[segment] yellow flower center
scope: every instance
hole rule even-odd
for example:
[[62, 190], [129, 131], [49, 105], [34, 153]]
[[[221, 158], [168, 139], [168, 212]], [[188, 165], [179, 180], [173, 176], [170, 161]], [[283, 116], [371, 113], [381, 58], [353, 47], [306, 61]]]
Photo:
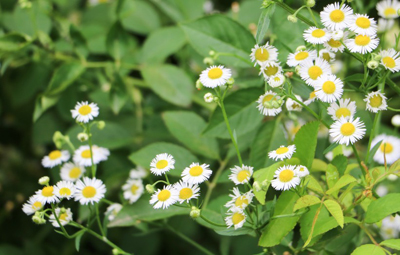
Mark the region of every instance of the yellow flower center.
[[82, 195], [86, 198], [91, 198], [95, 196], [96, 194], [97, 193], [95, 188], [91, 186], [86, 186], [82, 191]]
[[335, 10], [330, 13], [330, 17], [331, 21], [335, 22], [336, 23], [342, 22], [343, 21], [345, 17], [343, 11], [341, 10]]
[[133, 184], [131, 187], [131, 192], [132, 194], [136, 194], [136, 193], [139, 188], [137, 185]]
[[372, 96], [369, 101], [370, 106], [376, 108], [382, 105], [382, 98], [381, 96], [377, 94], [377, 95]]
[[239, 172], [237, 176], [238, 181], [241, 182], [245, 181], [246, 179], [250, 177], [250, 172], [247, 170], [243, 170]]
[[238, 197], [235, 202], [235, 206], [243, 208], [243, 205], [248, 205], [249, 203], [248, 198], [247, 200], [246, 196], [243, 195], [243, 196]]
[[211, 69], [208, 72], [208, 77], [211, 79], [216, 79], [220, 78], [223, 74], [223, 72], [220, 68], [216, 67]]
[[280, 80], [280, 78], [279, 77], [275, 77], [274, 80], [274, 81], [279, 82]]
[[269, 53], [266, 49], [260, 48], [258, 48], [255, 53], [255, 59], [261, 61], [265, 61], [269, 59]]
[[60, 217], [58, 217], [60, 221], [66, 221], [67, 215], [67, 213], [62, 213], [62, 214], [58, 216]]
[[305, 171], [304, 167], [303, 167], [299, 168], [299, 170], [300, 172], [304, 172]]
[[309, 55], [309, 53], [305, 51], [303, 52], [299, 52], [299, 53], [295, 55], [295, 59], [298, 60], [302, 60], [306, 59]]
[[391, 7], [389, 7], [385, 9], [384, 14], [386, 17], [389, 16], [395, 15], [397, 13], [395, 9]]
[[86, 115], [90, 114], [92, 110], [90, 106], [88, 105], [84, 105], [79, 108], [79, 113], [82, 115]]
[[185, 187], [187, 188], [183, 188], [180, 190], [179, 197], [179, 198], [184, 200], [188, 199], [192, 197], [193, 193], [192, 189]]
[[391, 57], [387, 56], [383, 58], [382, 57], [382, 61], [385, 66], [389, 68], [394, 68], [396, 64], [394, 59]]
[[245, 216], [242, 214], [237, 212], [233, 214], [232, 217], [232, 223], [235, 225], [239, 224], [241, 222], [245, 219]]
[[330, 39], [328, 42], [329, 45], [333, 48], [337, 48], [341, 46], [343, 44], [338, 40]]
[[263, 103], [271, 101], [274, 97], [274, 95], [266, 95], [263, 99], [262, 103], [263, 101]]
[[311, 92], [309, 97], [311, 98], [309, 99], [312, 99], [316, 97], [315, 91]]
[[343, 116], [343, 117], [347, 117], [351, 115], [351, 111], [347, 108], [339, 108], [336, 112], [336, 116], [338, 119]]
[[370, 27], [370, 20], [368, 18], [364, 17], [359, 17], [358, 19], [357, 17], [356, 24], [357, 26], [361, 28], [364, 28], [365, 29]]
[[342, 125], [340, 130], [342, 135], [347, 136], [348, 136], [352, 135], [355, 131], [356, 130], [354, 125], [351, 123], [346, 123]]
[[200, 176], [203, 172], [203, 168], [200, 166], [193, 166], [195, 167], [191, 167], [189, 171], [189, 174], [192, 176]]
[[312, 36], [317, 38], [321, 38], [322, 37], [326, 35], [324, 34], [326, 34], [324, 30], [320, 29], [316, 29], [312, 32]]
[[287, 153], [289, 150], [287, 147], [281, 147], [276, 150], [276, 154], [280, 154], [279, 155]]
[[62, 155], [60, 150], [53, 150], [55, 151], [51, 151], [48, 156], [49, 156], [50, 159], [53, 160], [60, 158], [61, 156]]
[[279, 68], [274, 66], [269, 66], [264, 69], [264, 73], [268, 76], [272, 76], [276, 74], [278, 72]]
[[44, 187], [42, 190], [42, 195], [45, 197], [49, 197], [53, 196], [53, 192], [54, 190], [53, 186], [46, 186], [48, 187]]
[[35, 210], [37, 210], [41, 208], [42, 207], [42, 203], [38, 201], [35, 201], [32, 205], [32, 209]]
[[69, 177], [72, 179], [76, 179], [79, 178], [80, 174], [81, 176], [81, 169], [79, 167], [75, 167], [71, 169], [69, 173]]
[[161, 160], [159, 160], [156, 164], [156, 168], [161, 169], [163, 169], [168, 166], [168, 161], [163, 159]]
[[383, 143], [380, 145], [380, 149], [383, 153], [388, 154], [386, 153], [391, 153], [393, 150], [393, 146], [389, 143], [385, 142], [387, 143]]
[[331, 57], [329, 53], [327, 52], [326, 52], [322, 54], [322, 58], [326, 60], [328, 62], [332, 61], [331, 60]]
[[171, 192], [169, 190], [163, 189], [165, 190], [160, 191], [157, 197], [158, 197], [158, 200], [163, 202], [169, 199], [171, 195]]
[[365, 46], [369, 44], [371, 40], [369, 36], [365, 35], [357, 35], [355, 39], [355, 44], [359, 46]]
[[64, 187], [60, 189], [59, 192], [61, 196], [70, 196], [71, 194], [71, 190], [69, 188], [65, 187]]
[[331, 81], [327, 81], [323, 84], [322, 89], [326, 94], [333, 94], [335, 92], [336, 88], [335, 83]]
[[293, 134], [294, 135], [300, 130], [301, 126], [296, 126], [294, 127], [289, 131]]
[[91, 158], [91, 156], [90, 149], [89, 149], [82, 151], [81, 156], [83, 158], [87, 159]]
[[286, 170], [281, 171], [279, 175], [279, 180], [282, 182], [288, 182], [292, 180], [294, 176], [294, 172], [293, 171], [289, 169], [284, 169]]
[[323, 73], [322, 69], [318, 66], [313, 66], [309, 68], [308, 73], [311, 79], [315, 80]]

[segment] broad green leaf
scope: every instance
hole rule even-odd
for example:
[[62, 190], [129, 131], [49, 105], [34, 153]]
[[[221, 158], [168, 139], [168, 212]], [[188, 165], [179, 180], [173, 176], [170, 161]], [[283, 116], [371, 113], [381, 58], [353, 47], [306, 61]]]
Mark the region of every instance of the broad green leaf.
[[116, 21], [110, 29], [107, 35], [106, 42], [107, 50], [110, 55], [116, 60], [120, 60], [128, 50], [130, 46], [129, 43], [129, 35], [124, 29], [119, 21]]
[[129, 159], [137, 165], [147, 168], [149, 168], [150, 163], [155, 156], [162, 153], [166, 153], [170, 154], [174, 157], [175, 161], [175, 169], [174, 169], [167, 173], [176, 176], [181, 176], [182, 171], [192, 163], [195, 162], [199, 162], [199, 160], [190, 152], [184, 148], [170, 143], [158, 142], [159, 143], [154, 143], [147, 146], [129, 155]]
[[129, 96], [127, 92], [125, 83], [119, 73], [115, 72], [113, 78], [111, 89], [109, 93], [109, 96], [110, 106], [114, 114], [118, 114], [127, 101]]
[[[259, 245], [263, 247], [272, 247], [279, 244], [284, 237], [295, 227], [300, 216], [292, 216], [294, 217], [289, 217], [272, 219], [268, 225], [262, 230], [262, 234], [259, 240]], [[273, 216], [275, 216], [293, 213], [293, 208], [295, 203], [299, 196], [293, 192], [283, 192], [278, 198]]]
[[161, 65], [159, 66], [147, 66], [143, 67], [142, 71], [142, 75], [145, 81], [156, 94], [166, 101], [175, 105], [186, 107], [190, 105], [194, 87], [194, 83], [188, 75], [181, 69], [175, 66], [171, 65]]
[[186, 20], [192, 20], [197, 18], [203, 15], [203, 8], [205, 0], [193, 0], [189, 1], [183, 0], [169, 0], [159, 1], [153, 0], [154, 4], [159, 7], [159, 9], [167, 15], [173, 20], [178, 23]]
[[376, 245], [372, 244], [365, 244], [355, 249], [351, 254], [352, 255], [367, 255], [365, 254], [372, 255], [386, 255], [385, 251], [380, 247]]
[[326, 163], [323, 161], [319, 159], [314, 159], [312, 163], [312, 165], [310, 171], [314, 171], [313, 172], [317, 171], [321, 171], [325, 172], [327, 167], [327, 163]]
[[148, 1], [140, 0], [133, 1], [124, 1], [124, 2], [121, 8], [120, 17], [123, 27], [131, 31], [141, 34], [147, 34], [155, 30], [160, 27], [160, 22], [159, 15], [153, 7]]
[[396, 161], [390, 166], [389, 171], [390, 172], [396, 174], [397, 174], [397, 173], [400, 169], [400, 159]]
[[278, 167], [282, 165], [282, 163], [278, 162], [266, 168], [261, 169], [254, 172], [253, 176], [254, 180], [255, 181], [259, 182], [261, 186], [263, 181], [267, 180], [267, 184], [264, 189], [266, 190], [257, 191], [253, 186], [253, 192], [258, 201], [263, 205], [265, 204], [265, 198], [267, 191], [266, 191], [270, 185], [270, 181], [272, 180], [275, 173]]
[[329, 188], [332, 188], [338, 180], [339, 178], [339, 173], [334, 165], [330, 164], [329, 163], [326, 172], [326, 180]]
[[344, 187], [349, 184], [357, 181], [353, 176], [346, 174], [341, 177], [340, 178], [334, 185], [334, 186], [329, 189], [326, 193], [328, 194], [332, 194], [334, 192], [339, 190], [343, 187]]
[[[229, 66], [250, 67], [252, 65], [249, 59], [250, 50], [255, 46], [255, 41], [253, 35], [241, 25], [235, 21], [225, 16], [219, 15], [213, 15], [211, 16], [207, 16], [194, 21], [182, 24], [181, 26], [185, 33], [189, 42], [193, 47], [197, 51], [204, 57], [208, 56], [210, 51], [212, 50], [216, 52], [227, 53], [230, 55], [221, 55], [218, 59], [218, 61]], [[236, 55], [236, 57], [231, 55]]]
[[87, 41], [86, 39], [77, 26], [71, 24], [69, 29], [69, 33], [72, 40], [72, 42], [74, 45], [75, 51], [82, 57], [86, 58], [88, 54], [88, 50]]
[[343, 228], [344, 220], [343, 212], [341, 207], [336, 201], [332, 200], [326, 200], [323, 202], [325, 206], [330, 213], [335, 219], [341, 228]]
[[36, 122], [43, 113], [48, 109], [53, 106], [58, 102], [59, 98], [59, 96], [48, 97], [44, 96], [38, 96], [36, 99], [34, 111], [33, 116], [33, 122]]
[[365, 222], [371, 224], [377, 222], [381, 220], [387, 216], [397, 212], [400, 211], [400, 193], [392, 193], [371, 202], [368, 207], [365, 218]]
[[345, 174], [347, 174], [351, 172], [352, 170], [357, 168], [358, 167], [359, 167], [358, 163], [353, 163], [351, 164], [350, 164], [346, 167]]
[[0, 52], [11, 52], [20, 50], [26, 46], [30, 43], [29, 39], [25, 36], [21, 34], [15, 33], [11, 33], [0, 37]]
[[[236, 91], [224, 99], [224, 103], [229, 122], [231, 129], [236, 131], [237, 136], [240, 136], [254, 130], [261, 123], [263, 116], [258, 111], [256, 107], [256, 99], [262, 94], [262, 90], [258, 88], [251, 88]], [[227, 130], [222, 111], [219, 107], [214, 110], [208, 125], [203, 132], [206, 135], [221, 138], [229, 139], [230, 137], [229, 133]]]
[[337, 155], [339, 156], [334, 156], [336, 157], [332, 160], [331, 164], [335, 166], [337, 169], [340, 176], [344, 176], [343, 175], [346, 169], [348, 162], [348, 158], [343, 155]]
[[263, 10], [259, 19], [257, 28], [256, 39], [257, 44], [261, 44], [266, 34], [271, 20], [271, 16], [272, 16], [275, 10], [275, 4], [272, 4], [267, 7], [268, 8], [263, 9]]
[[309, 175], [305, 177], [304, 180], [305, 185], [307, 185], [307, 188], [311, 190], [320, 194], [324, 194], [324, 190], [323, 189], [319, 183], [312, 175]]
[[84, 230], [81, 230], [81, 234], [80, 232], [75, 238], [75, 247], [76, 251], [78, 251], [79, 253], [81, 239], [85, 232]]
[[83, 66], [78, 62], [66, 62], [56, 69], [53, 75], [49, 85], [45, 93], [46, 96], [53, 96], [58, 94], [63, 91], [69, 86], [85, 71], [85, 67]]
[[317, 120], [313, 122], [310, 122], [302, 126], [298, 132], [297, 131], [294, 141], [295, 146], [296, 144], [296, 153], [292, 156], [300, 159], [300, 163], [310, 169], [315, 155], [319, 125], [320, 124]]
[[176, 111], [172, 111], [168, 112], [164, 112], [162, 115], [163, 120], [171, 134], [188, 148], [192, 151], [199, 154], [212, 159], [219, 159], [219, 153], [218, 144], [215, 138], [205, 137], [201, 134], [206, 125], [206, 123], [201, 117], [196, 114], [192, 112]]
[[320, 203], [321, 203], [321, 201], [318, 197], [311, 195], [306, 195], [304, 196], [299, 198], [296, 202], [294, 206], [293, 211], [294, 211], [307, 207]]
[[385, 240], [379, 244], [390, 248], [392, 249], [399, 250], [400, 250], [400, 239], [387, 239], [389, 240]]

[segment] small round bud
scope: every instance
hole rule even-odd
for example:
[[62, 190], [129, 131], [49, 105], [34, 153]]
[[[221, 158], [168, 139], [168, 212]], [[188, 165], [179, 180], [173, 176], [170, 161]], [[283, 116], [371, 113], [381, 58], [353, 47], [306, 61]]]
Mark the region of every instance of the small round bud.
[[82, 142], [87, 141], [89, 137], [86, 133], [81, 132], [81, 134], [80, 132], [77, 136], [77, 139]]
[[56, 131], [53, 136], [53, 141], [57, 148], [61, 148], [64, 143], [64, 137], [60, 131]]
[[100, 130], [104, 129], [106, 125], [107, 124], [103, 121], [98, 121], [97, 124], [97, 128]]
[[256, 181], [254, 181], [253, 184], [253, 189], [258, 192], [262, 190], [262, 188], [260, 182]]
[[305, 47], [307, 46], [301, 45], [297, 47], [295, 51], [297, 52], [300, 51], [304, 51], [308, 48]]
[[400, 17], [400, 8], [398, 10], [397, 8], [397, 13]]
[[38, 181], [38, 183], [41, 185], [48, 185], [48, 184], [50, 180], [51, 179], [47, 176], [45, 176], [41, 177]]
[[214, 98], [213, 94], [209, 92], [205, 94], [204, 97], [205, 102], [209, 103], [213, 102]]
[[275, 100], [273, 101], [272, 102], [272, 107], [276, 109], [280, 107], [281, 105]]
[[367, 63], [368, 68], [373, 70], [377, 68], [378, 68], [379, 64], [379, 62], [372, 60]]
[[388, 180], [392, 181], [396, 181], [398, 178], [398, 176], [394, 174], [389, 174], [387, 177]]
[[400, 114], [397, 114], [393, 116], [391, 120], [392, 125], [395, 127], [400, 127]]
[[194, 219], [200, 217], [201, 211], [199, 208], [193, 206], [191, 209], [190, 213], [190, 217]]
[[233, 85], [235, 81], [234, 78], [232, 78], [232, 77], [228, 79], [226, 83], [226, 84], [231, 85]]
[[145, 187], [148, 193], [153, 194], [155, 191], [154, 186], [150, 184], [147, 184]]
[[279, 105], [280, 107], [283, 103], [283, 99], [278, 99], [277, 102]]
[[263, 106], [269, 109], [271, 109], [273, 107], [271, 102], [269, 101], [265, 101], [263, 104]]
[[378, 61], [380, 61], [382, 59], [382, 55], [378, 54], [372, 53], [372, 56], [373, 60]]
[[262, 190], [267, 191], [267, 190], [269, 186], [269, 181], [268, 180], [264, 180], [261, 184]]
[[60, 209], [60, 213], [63, 214], [61, 213], [66, 213], [66, 209], [63, 207], [61, 208]]
[[215, 95], [213, 99], [215, 103], [218, 103], [220, 99], [220, 98], [216, 96]]
[[35, 213], [34, 217], [33, 215], [32, 217], [32, 221], [37, 224], [45, 224], [46, 222], [46, 220], [41, 217], [42, 216]]
[[195, 85], [198, 90], [201, 90], [203, 88], [203, 84], [201, 83], [199, 79], [196, 81], [196, 85]]
[[295, 73], [298, 75], [300, 75], [300, 69], [301, 69], [300, 65], [299, 65], [295, 67]]
[[210, 57], [207, 57], [203, 59], [203, 63], [207, 65], [214, 65], [214, 59]]
[[213, 57], [214, 55], [215, 57], [216, 52], [212, 50], [210, 51], [209, 52], [209, 56]]
[[332, 39], [337, 40], [341, 40], [343, 38], [344, 34], [342, 30], [336, 30], [338, 31], [333, 31], [332, 34]]
[[297, 17], [294, 15], [288, 15], [287, 17], [288, 21], [292, 22], [293, 23], [297, 23]]
[[115, 255], [119, 255], [120, 253], [119, 249], [114, 248], [112, 251], [112, 254]]
[[306, 6], [309, 7], [314, 7], [315, 5], [315, 0], [307, 0], [306, 2]]

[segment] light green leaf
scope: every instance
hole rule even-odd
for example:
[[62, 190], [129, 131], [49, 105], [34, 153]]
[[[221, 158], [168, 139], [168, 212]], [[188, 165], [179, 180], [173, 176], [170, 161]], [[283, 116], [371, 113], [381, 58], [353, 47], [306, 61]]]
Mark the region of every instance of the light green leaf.
[[400, 250], [400, 239], [387, 239], [389, 240], [385, 240], [379, 244], [390, 248], [392, 249], [399, 250]]
[[256, 181], [260, 183], [260, 186], [262, 182], [266, 180], [268, 181], [266, 186], [264, 189], [266, 190], [262, 190], [258, 191], [253, 187], [253, 192], [258, 201], [263, 205], [265, 204], [265, 198], [267, 191], [266, 191], [270, 185], [270, 181], [272, 180], [275, 173], [278, 167], [282, 165], [282, 163], [278, 162], [266, 168], [261, 169], [254, 172], [253, 177], [255, 182]]
[[311, 206], [316, 204], [321, 203], [321, 201], [318, 197], [310, 195], [306, 195], [304, 196], [299, 198], [296, 202], [293, 209], [293, 212], [300, 209]]
[[374, 147], [372, 147], [370, 151], [369, 156], [366, 163], [369, 164], [373, 159], [373, 158], [375, 155], [377, 151], [381, 145], [383, 141], [382, 139], [381, 141], [377, 141], [379, 142], [375, 144]]
[[312, 163], [312, 165], [310, 171], [321, 171], [325, 172], [327, 167], [327, 164], [323, 161], [319, 159], [314, 159]]
[[320, 194], [324, 194], [324, 190], [323, 189], [319, 183], [312, 175], [309, 175], [305, 177], [304, 182], [307, 186], [307, 188], [311, 190]]
[[120, 17], [123, 26], [127, 29], [134, 32], [141, 34], [147, 34], [155, 30], [160, 27], [160, 20], [158, 14], [151, 4], [147, 1], [139, 0], [133, 1], [122, 1], [124, 2], [121, 8]]
[[154, 4], [159, 7], [159, 9], [167, 15], [173, 20], [178, 23], [186, 20], [192, 20], [197, 18], [203, 15], [203, 7], [205, 0], [193, 0], [189, 1], [181, 0], [165, 0], [161, 1], [153, 0]]
[[80, 64], [82, 63], [76, 62], [66, 62], [56, 69], [53, 75], [49, 85], [45, 93], [46, 96], [53, 96], [58, 94], [63, 91], [75, 81], [81, 75], [82, 75], [85, 70], [85, 67]]
[[218, 144], [215, 138], [207, 137], [202, 136], [202, 131], [205, 127], [206, 123], [201, 117], [196, 114], [192, 112], [176, 111], [172, 111], [168, 112], [164, 112], [162, 115], [163, 120], [171, 134], [188, 148], [192, 151], [199, 154], [212, 159], [219, 159], [219, 153]]
[[331, 163], [333, 165], [337, 168], [339, 174], [341, 177], [344, 173], [346, 169], [348, 162], [348, 158], [341, 154], [336, 156], [335, 156]]
[[339, 173], [334, 165], [330, 164], [329, 163], [326, 172], [326, 180], [329, 188], [332, 188], [338, 180], [339, 178]]
[[397, 173], [400, 169], [400, 159], [396, 161], [390, 166], [389, 171], [390, 172], [396, 174], [397, 174]]
[[380, 247], [376, 245], [372, 244], [365, 244], [355, 249], [351, 254], [352, 255], [367, 255], [365, 254], [372, 255], [386, 255], [385, 251]]
[[0, 52], [11, 52], [20, 50], [29, 44], [30, 44], [30, 41], [24, 35], [16, 33], [11, 33], [0, 37]]
[[329, 189], [326, 193], [328, 194], [332, 194], [334, 192], [339, 190], [343, 187], [349, 184], [357, 181], [353, 176], [346, 174], [345, 174], [335, 183], [333, 187]]
[[331, 214], [335, 219], [341, 228], [343, 228], [344, 220], [343, 212], [341, 207], [336, 201], [332, 200], [328, 199], [330, 200], [326, 200], [323, 202], [325, 206]]
[[400, 193], [392, 193], [371, 202], [368, 207], [365, 218], [365, 222], [370, 224], [373, 223], [377, 222], [381, 220], [387, 216], [400, 211]]
[[310, 122], [302, 126], [298, 132], [297, 131], [294, 141], [295, 146], [296, 144], [296, 153], [292, 156], [300, 159], [300, 163], [310, 169], [315, 155], [319, 125], [320, 124], [317, 120], [313, 122]]
[[271, 20], [271, 16], [272, 16], [275, 10], [275, 4], [272, 4], [267, 7], [268, 8], [263, 9], [263, 10], [259, 19], [257, 28], [256, 39], [257, 44], [261, 44], [266, 34]]

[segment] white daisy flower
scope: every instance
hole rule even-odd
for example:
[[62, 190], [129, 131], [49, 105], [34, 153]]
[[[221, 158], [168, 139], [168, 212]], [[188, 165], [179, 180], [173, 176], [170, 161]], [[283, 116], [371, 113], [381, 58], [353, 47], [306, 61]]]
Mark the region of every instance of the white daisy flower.
[[271, 185], [274, 189], [279, 190], [288, 190], [295, 187], [300, 184], [300, 177], [298, 177], [295, 173], [295, 167], [297, 166], [290, 165], [286, 165], [276, 169], [274, 177], [276, 178], [271, 181]]
[[387, 104], [386, 99], [387, 99], [384, 95], [384, 94], [379, 91], [374, 91], [376, 92], [370, 92], [366, 97], [364, 100], [366, 103], [366, 109], [374, 113], [376, 113], [381, 110], [386, 110], [387, 108]]
[[248, 183], [253, 173], [253, 167], [249, 166], [242, 165], [240, 168], [240, 166], [236, 166], [230, 169], [232, 173], [233, 174], [229, 175], [229, 179], [233, 181], [236, 185]]
[[[340, 145], [338, 146], [342, 146], [342, 153], [345, 157], [349, 157], [353, 154], [353, 150], [350, 146]], [[331, 151], [329, 152], [324, 156], [330, 161], [334, 160], [333, 159], [333, 152]], [[333, 140], [331, 139], [333, 138], [329, 137], [329, 141]]]
[[49, 203], [58, 203], [59, 201], [59, 200], [54, 191], [54, 187], [52, 186], [46, 186], [41, 189], [35, 192], [38, 197], [38, 199], [43, 205]]
[[42, 209], [44, 205], [42, 202], [40, 202], [38, 195], [34, 195], [30, 197], [28, 201], [24, 204], [23, 205], [22, 209], [25, 214], [29, 215], [33, 214], [37, 211], [38, 211]]
[[61, 167], [60, 174], [62, 180], [75, 182], [76, 181], [83, 176], [84, 173], [86, 172], [85, 167], [81, 166], [80, 166], [77, 164], [69, 162], [67, 162]]
[[[61, 208], [56, 208], [55, 210], [55, 214], [56, 214], [59, 221], [62, 226], [64, 226], [69, 223], [72, 219], [73, 214], [70, 209], [70, 208], [65, 209], [63, 208], [65, 210], [61, 210]], [[60, 226], [56, 219], [54, 214], [51, 214], [49, 218], [49, 220], [52, 224], [53, 226], [58, 228]]]
[[356, 105], [354, 101], [350, 101], [350, 98], [345, 99], [341, 98], [343, 99], [339, 99], [339, 104], [335, 102], [330, 105], [327, 110], [328, 114], [331, 115], [332, 119], [334, 120], [338, 120], [342, 117], [347, 118], [353, 117], [356, 112]]
[[310, 28], [304, 31], [303, 36], [305, 40], [306, 41], [312, 44], [322, 44], [328, 41], [331, 37], [331, 36], [328, 30], [326, 29], [320, 29], [316, 27], [310, 27]]
[[243, 210], [251, 203], [254, 196], [254, 195], [251, 190], [243, 194], [242, 195], [237, 187], [234, 187], [233, 192], [233, 194], [228, 195], [233, 198], [225, 204], [225, 207], [229, 208], [228, 211], [234, 211], [232, 210], [236, 208], [242, 210]]
[[327, 61], [329, 63], [334, 62], [335, 58], [335, 53], [328, 51], [330, 50], [325, 49], [321, 49], [319, 52], [319, 56], [323, 59]]
[[377, 31], [378, 33], [382, 33], [387, 31], [391, 29], [394, 25], [394, 19], [389, 19], [379, 18], [378, 21]]
[[333, 139], [334, 142], [341, 144], [347, 144], [345, 145], [353, 144], [364, 137], [366, 131], [364, 123], [358, 118], [354, 119], [352, 116], [348, 119], [341, 117], [340, 119], [333, 123], [330, 127], [329, 131], [330, 135]]
[[142, 179], [146, 177], [147, 177], [148, 173], [145, 168], [141, 167], [142, 166], [137, 166], [137, 168], [135, 169], [131, 169], [129, 174], [130, 178], [135, 179]]
[[364, 54], [369, 53], [376, 49], [379, 44], [379, 39], [375, 35], [371, 36], [365, 35], [356, 35], [354, 39], [348, 39], [344, 42], [346, 46], [350, 51], [351, 52]]
[[[290, 98], [287, 98], [286, 103], [286, 107], [288, 111], [296, 111], [301, 112], [301, 111], [303, 107], [302, 105]], [[303, 102], [302, 98], [298, 95], [295, 95], [298, 101]]]
[[124, 199], [128, 200], [130, 204], [131, 204], [137, 201], [141, 196], [144, 192], [144, 188], [143, 183], [141, 179], [128, 179], [126, 183], [122, 186], [123, 194]]
[[228, 227], [229, 228], [233, 226], [234, 226], [235, 230], [242, 227], [246, 220], [246, 216], [247, 217], [245, 213], [239, 209], [234, 209], [229, 213], [226, 214], [228, 215], [225, 219], [226, 224]]
[[92, 120], [99, 115], [99, 107], [94, 103], [82, 102], [78, 102], [76, 106], [75, 105], [75, 109], [71, 110], [72, 116], [75, 119], [79, 122], [87, 123], [91, 120]]
[[265, 94], [261, 95], [257, 101], [258, 105], [257, 104], [257, 108], [260, 112], [262, 114], [266, 116], [275, 116], [281, 112], [282, 111], [282, 107], [281, 107], [283, 103], [279, 104], [280, 96], [278, 96], [275, 92], [271, 91], [267, 91]]
[[352, 18], [350, 22], [349, 29], [354, 32], [358, 34], [372, 36], [376, 34], [377, 32], [377, 26], [376, 22], [373, 18], [369, 18], [368, 15], [362, 14], [355, 14]]
[[107, 208], [104, 214], [105, 214], [106, 218], [107, 216], [108, 221], [113, 221], [118, 214], [121, 210], [124, 207], [120, 204], [118, 203], [114, 203], [107, 207]]
[[[83, 145], [78, 148], [74, 153], [73, 160], [75, 163], [79, 165], [88, 167], [92, 165], [90, 147], [89, 145]], [[95, 165], [103, 161], [107, 160], [108, 157], [110, 153], [109, 150], [104, 148], [93, 145], [92, 148], [93, 158], [93, 162]]]
[[400, 69], [400, 57], [398, 52], [391, 48], [392, 49], [385, 50], [381, 50], [379, 54], [382, 58], [381, 59], [381, 65], [385, 66], [384, 67], [392, 72], [398, 72]]
[[75, 201], [79, 201], [82, 205], [86, 205], [90, 203], [92, 204], [97, 203], [103, 198], [106, 191], [106, 187], [100, 179], [92, 178], [91, 180], [89, 177], [85, 177], [81, 180], [78, 180], [76, 184], [76, 189], [74, 197], [75, 197]]
[[265, 80], [268, 81], [269, 78], [276, 75], [281, 73], [282, 72], [282, 68], [278, 62], [269, 62], [262, 66], [261, 66], [259, 75], [263, 75]]
[[374, 160], [380, 164], [384, 164], [386, 158], [386, 163], [389, 165], [393, 164], [393, 163], [399, 159], [400, 159], [400, 139], [397, 137], [384, 134], [382, 134], [377, 136], [372, 140], [371, 145], [371, 151], [377, 143], [378, 144], [381, 140], [382, 142], [375, 154], [373, 158]]
[[325, 74], [331, 74], [331, 68], [328, 62], [325, 60], [321, 58], [316, 58], [315, 62], [314, 62], [310, 60], [304, 61], [300, 66], [300, 75], [303, 80], [309, 85], [314, 86], [317, 84], [317, 79], [321, 76]]
[[308, 168], [302, 165], [300, 165], [296, 167], [294, 171], [295, 171], [295, 175], [301, 178], [305, 177], [305, 176], [309, 175], [309, 170], [307, 169]]
[[150, 170], [152, 174], [159, 176], [169, 171], [174, 168], [175, 161], [172, 155], [165, 153], [161, 153], [163, 154], [159, 154], [151, 161], [150, 166], [151, 167]]
[[329, 29], [334, 31], [339, 30], [343, 30], [349, 26], [351, 19], [353, 15], [353, 11], [350, 7], [345, 4], [341, 5], [337, 2], [336, 3], [330, 4], [326, 6], [320, 14], [323, 25]]
[[332, 39], [337, 40], [342, 40], [344, 38], [345, 34], [346, 33], [342, 30], [337, 30], [335, 31], [330, 31]]
[[177, 192], [178, 194], [178, 200], [181, 204], [184, 202], [188, 203], [190, 199], [196, 199], [200, 196], [199, 191], [200, 193], [200, 189], [198, 185], [196, 184], [190, 184], [185, 182], [181, 180], [180, 182], [174, 184], [173, 187]]
[[378, 12], [378, 15], [386, 19], [394, 19], [399, 17], [397, 11], [400, 7], [400, 3], [396, 0], [384, 0], [378, 3], [377, 2], [376, 8]]
[[391, 214], [390, 216], [388, 216], [382, 220], [382, 224], [380, 229], [380, 233], [383, 239], [397, 239], [399, 236], [399, 230], [400, 216], [396, 214], [394, 218]]
[[43, 167], [50, 168], [54, 167], [54, 166], [62, 164], [64, 162], [68, 161], [70, 157], [70, 153], [68, 151], [64, 150], [54, 150], [52, 151], [42, 159], [42, 163]]
[[274, 88], [282, 86], [284, 83], [286, 78], [285, 77], [285, 76], [280, 73], [277, 74], [273, 76], [270, 76], [267, 82], [268, 82], [269, 85]]
[[188, 183], [191, 184], [199, 184], [207, 180], [208, 180], [212, 173], [212, 170], [210, 169], [208, 164], [204, 164], [200, 165], [199, 163], [193, 163], [188, 167], [186, 167], [183, 171], [181, 175], [183, 181]]
[[69, 181], [59, 181], [54, 187], [54, 192], [57, 197], [61, 199], [64, 198], [68, 199], [68, 200], [74, 196], [75, 191], [75, 187], [73, 182]]
[[320, 76], [317, 80], [317, 84], [313, 87], [315, 87], [315, 94], [317, 98], [324, 102], [332, 103], [341, 98], [341, 97], [343, 93], [343, 82], [338, 78], [335, 75], [329, 74], [325, 75]]
[[294, 145], [285, 146], [281, 145], [278, 149], [271, 151], [268, 154], [269, 158], [270, 158], [276, 161], [280, 160], [289, 159], [291, 158], [294, 152], [296, 152], [296, 146]]
[[200, 81], [204, 86], [209, 88], [213, 88], [224, 85], [231, 77], [231, 70], [221, 65], [217, 66], [216, 67], [215, 65], [210, 67], [203, 71], [200, 75]]
[[309, 97], [305, 102], [304, 100], [304, 104], [308, 106], [310, 104], [316, 100], [317, 99], [316, 95], [316, 91], [315, 90], [311, 92], [310, 91]]
[[158, 209], [160, 208], [165, 209], [174, 204], [178, 201], [179, 197], [177, 190], [176, 190], [171, 186], [173, 185], [164, 186], [163, 190], [158, 189], [152, 196], [150, 200], [150, 204], [154, 205], [153, 207], [154, 209]]
[[251, 48], [251, 55], [250, 53], [251, 61], [256, 63], [254, 65], [258, 64], [262, 66], [269, 62], [273, 61], [273, 62], [277, 61], [278, 53], [277, 49], [273, 46], [268, 44], [270, 43], [268, 41], [266, 44], [261, 46], [257, 45], [256, 44], [252, 50]]
[[288, 58], [287, 62], [288, 66], [294, 67], [298, 65], [304, 61], [308, 59], [313, 60], [317, 58], [317, 54], [316, 50], [301, 50], [294, 53], [290, 53], [288, 56]]

